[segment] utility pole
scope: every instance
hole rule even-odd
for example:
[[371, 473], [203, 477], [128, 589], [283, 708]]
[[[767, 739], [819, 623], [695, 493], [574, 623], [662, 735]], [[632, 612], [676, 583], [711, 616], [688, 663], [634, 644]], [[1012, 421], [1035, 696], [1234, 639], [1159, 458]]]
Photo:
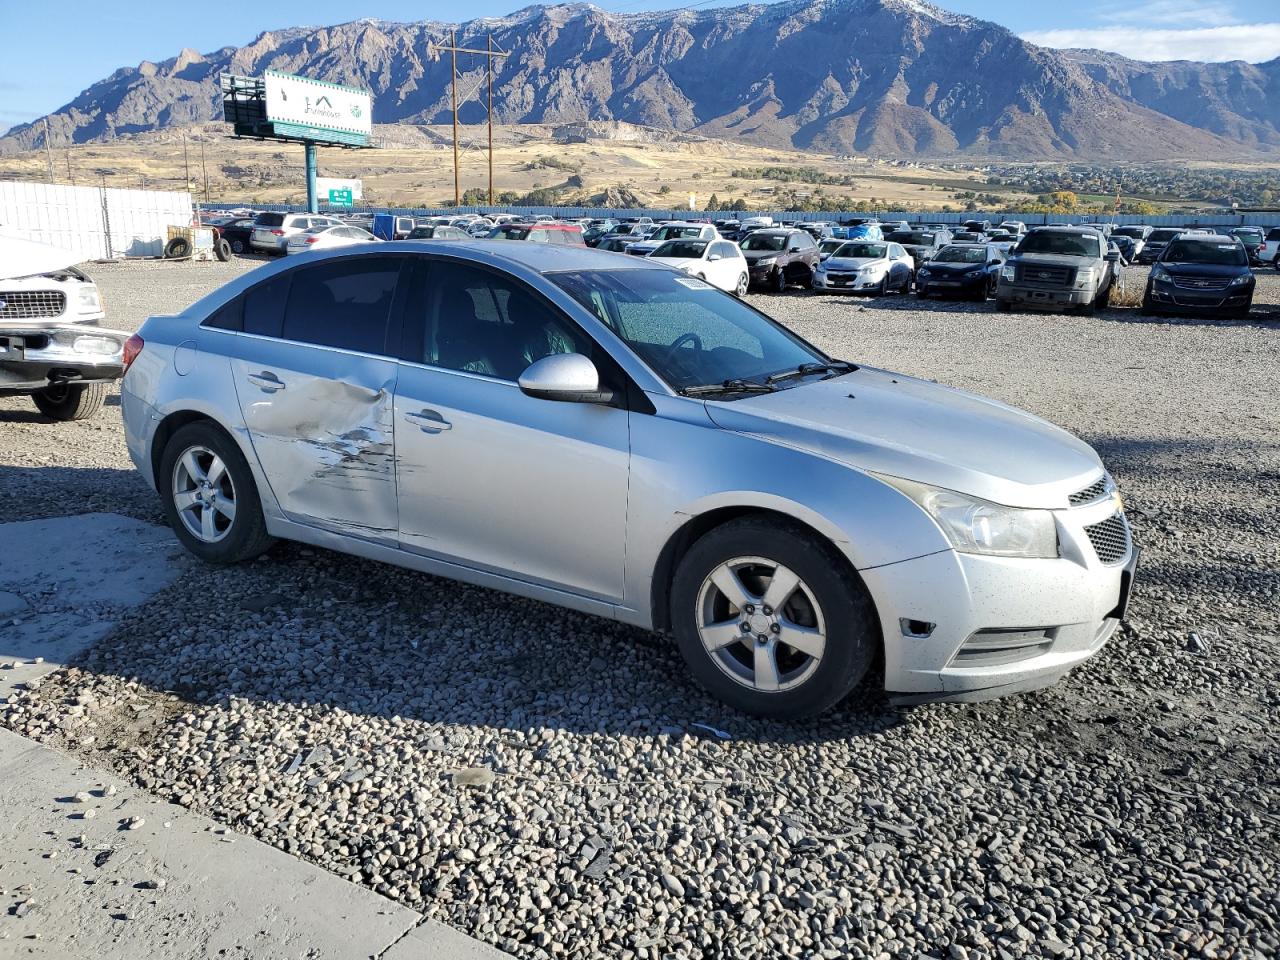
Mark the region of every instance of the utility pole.
[[458, 81], [457, 58], [458, 53], [485, 56], [487, 63], [488, 97], [488, 167], [489, 173], [488, 192], [490, 205], [494, 203], [493, 177], [493, 60], [497, 57], [508, 57], [508, 52], [494, 49], [491, 33], [487, 38], [486, 49], [457, 47], [456, 42], [456, 30], [450, 30], [450, 42], [447, 47], [438, 45], [433, 42], [428, 45], [428, 58], [434, 60], [443, 52], [449, 52], [451, 59], [451, 86], [455, 196], [455, 206], [459, 206], [461, 201], [458, 129], [458, 111], [460, 103], [465, 103], [478, 90], [478, 84], [460, 98], [458, 94]]
[[184, 173], [185, 177], [184, 184], [184, 191], [190, 191], [191, 189], [187, 138], [185, 132], [182, 135], [184, 162]]
[[46, 150], [48, 180], [50, 184], [54, 184], [54, 175], [48, 116], [43, 117], [44, 133], [44, 138]]
[[458, 147], [458, 109], [456, 56], [457, 52], [455, 31], [451, 30], [450, 35], [452, 107], [453, 159], [455, 194], [455, 208], [460, 205], [459, 166]]
[[200, 143], [200, 156], [202, 172], [202, 176], [204, 183], [204, 197], [205, 203], [207, 206], [210, 200], [209, 193], [209, 180], [207, 170], [205, 155], [205, 144], [203, 138]]

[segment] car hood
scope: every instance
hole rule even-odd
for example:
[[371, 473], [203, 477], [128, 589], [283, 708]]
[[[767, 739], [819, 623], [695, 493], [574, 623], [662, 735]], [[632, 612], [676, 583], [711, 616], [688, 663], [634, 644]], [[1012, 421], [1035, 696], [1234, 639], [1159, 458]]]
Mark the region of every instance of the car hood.
[[787, 254], [786, 250], [745, 250], [741, 251], [748, 262], [754, 262], [761, 259], [774, 258]]
[[837, 257], [833, 255], [822, 263], [827, 269], [844, 270], [857, 270], [864, 267], [885, 265], [888, 261], [884, 258], [861, 258]]
[[648, 257], [651, 261], [678, 269], [688, 269], [702, 261], [698, 258]]
[[974, 263], [930, 261], [921, 265], [921, 270], [927, 270], [932, 274], [962, 274], [984, 270], [985, 263]]
[[0, 280], [26, 277], [55, 272], [76, 265], [84, 259], [81, 255], [73, 251], [32, 241], [6, 234], [0, 234]]
[[894, 476], [957, 491], [1009, 506], [1035, 508], [1065, 508], [1068, 496], [1092, 482], [1102, 469], [1098, 456], [1086, 443], [1044, 420], [1004, 404], [927, 381], [868, 367], [842, 376], [730, 402], [707, 401], [708, 414], [720, 428], [754, 436], [835, 460], [857, 469]]
[[1186, 262], [1162, 262], [1156, 264], [1172, 275], [1181, 278], [1227, 278], [1252, 272], [1247, 265], [1209, 264]]

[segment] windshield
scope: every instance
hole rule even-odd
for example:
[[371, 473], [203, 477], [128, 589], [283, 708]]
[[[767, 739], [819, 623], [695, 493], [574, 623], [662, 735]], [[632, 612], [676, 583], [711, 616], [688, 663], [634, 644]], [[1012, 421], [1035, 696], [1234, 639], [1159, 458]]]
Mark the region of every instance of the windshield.
[[827, 358], [778, 324], [729, 295], [699, 280], [668, 270], [635, 269], [548, 274], [549, 278], [609, 327], [674, 390], [738, 379], [762, 381], [769, 375], [795, 369], [802, 363], [821, 362]]
[[985, 247], [969, 246], [946, 246], [934, 258], [933, 262], [968, 263], [986, 263], [987, 255]]
[[1143, 235], [1145, 228], [1140, 226], [1128, 226], [1121, 227], [1113, 231], [1113, 236], [1122, 236], [1134, 239], [1141, 239]]
[[681, 238], [697, 238], [701, 232], [701, 228], [694, 226], [667, 226], [658, 229], [654, 234], [652, 240], [667, 240]]
[[1247, 262], [1245, 251], [1239, 244], [1232, 242], [1184, 239], [1171, 242], [1165, 249], [1161, 261], [1167, 263], [1173, 262], [1245, 266]]
[[1166, 243], [1172, 240], [1183, 231], [1172, 229], [1161, 229], [1153, 232], [1150, 236], [1149, 241], [1155, 243]]
[[1020, 254], [1037, 253], [1098, 258], [1101, 254], [1098, 235], [1090, 233], [1062, 233], [1045, 231], [1029, 233], [1022, 241], [1018, 251]]
[[530, 231], [531, 227], [524, 225], [509, 224], [494, 228], [490, 233], [488, 237], [496, 239], [509, 239], [520, 240], [525, 238]]
[[1231, 231], [1231, 234], [1241, 239], [1242, 241], [1255, 244], [1264, 242], [1264, 236], [1261, 230], [1238, 229]]
[[651, 256], [660, 257], [687, 259], [700, 259], [708, 244], [708, 241], [684, 240], [669, 240], [654, 250]]
[[408, 239], [427, 239], [432, 238], [436, 228], [434, 227], [416, 227], [408, 235]]
[[885, 258], [887, 251], [887, 247], [881, 243], [855, 242], [847, 242], [834, 252], [832, 256], [838, 258], [873, 259]]
[[819, 250], [823, 253], [832, 253], [845, 243], [846, 241], [839, 239], [825, 239], [819, 243]]
[[912, 231], [894, 231], [886, 236], [885, 240], [912, 245], [932, 245], [935, 241], [935, 234], [930, 232]]
[[743, 242], [741, 246], [744, 251], [780, 251], [784, 249], [786, 242], [786, 235], [752, 233]]

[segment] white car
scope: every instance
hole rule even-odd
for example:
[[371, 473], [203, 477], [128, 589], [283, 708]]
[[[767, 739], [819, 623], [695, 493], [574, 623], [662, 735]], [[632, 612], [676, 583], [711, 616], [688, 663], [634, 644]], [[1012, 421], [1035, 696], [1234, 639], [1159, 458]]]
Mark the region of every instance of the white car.
[[287, 244], [293, 236], [317, 227], [329, 225], [337, 226], [344, 225], [337, 218], [315, 214], [298, 214], [271, 212], [262, 212], [256, 218], [250, 236], [250, 247], [256, 251], [275, 254], [286, 253]]
[[725, 240], [689, 239], [673, 239], [664, 242], [650, 255], [648, 259], [671, 266], [739, 297], [745, 296], [749, 283], [749, 272], [747, 262], [740, 249], [735, 243]]
[[875, 293], [884, 295], [896, 289], [904, 293], [910, 290], [915, 270], [914, 260], [900, 244], [883, 241], [853, 240], [846, 242], [825, 260], [820, 262], [814, 276], [813, 290], [824, 292], [842, 291]]
[[666, 241], [678, 239], [695, 239], [711, 241], [719, 236], [714, 226], [707, 224], [698, 224], [676, 221], [671, 221], [661, 225], [645, 239], [627, 246], [626, 253], [633, 255], [645, 256], [649, 255]]
[[370, 242], [380, 242], [377, 237], [368, 231], [358, 227], [339, 225], [325, 225], [312, 228], [289, 238], [286, 248], [286, 253], [291, 255], [319, 249], [326, 249]]

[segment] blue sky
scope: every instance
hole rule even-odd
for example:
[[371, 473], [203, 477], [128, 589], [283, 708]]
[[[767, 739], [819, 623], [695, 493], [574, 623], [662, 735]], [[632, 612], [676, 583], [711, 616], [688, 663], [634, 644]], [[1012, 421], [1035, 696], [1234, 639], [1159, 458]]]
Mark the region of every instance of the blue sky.
[[[359, 16], [398, 20], [435, 19], [453, 21], [505, 14], [526, 5], [529, 0], [418, 0], [365, 0], [357, 5], [333, 0], [262, 2], [258, 0], [221, 0], [169, 3], [141, 0], [106, 5], [100, 0], [61, 0], [49, 6], [24, 0], [0, 0], [0, 18], [7, 41], [0, 63], [0, 131], [52, 111], [75, 97], [81, 90], [122, 66], [169, 58], [186, 46], [207, 52], [228, 44], [242, 45], [267, 28], [340, 23]], [[1072, 3], [1052, 3], [1045, 0], [939, 0], [938, 6], [995, 21], [1037, 43], [1059, 47], [1088, 46], [1111, 50], [1139, 59], [1266, 60], [1280, 56], [1280, 4], [1275, 0], [1078, 0]], [[670, 8], [680, 3], [649, 0], [596, 0], [596, 6], [621, 12]], [[699, 8], [736, 5], [722, 0], [693, 0], [689, 5]]]

